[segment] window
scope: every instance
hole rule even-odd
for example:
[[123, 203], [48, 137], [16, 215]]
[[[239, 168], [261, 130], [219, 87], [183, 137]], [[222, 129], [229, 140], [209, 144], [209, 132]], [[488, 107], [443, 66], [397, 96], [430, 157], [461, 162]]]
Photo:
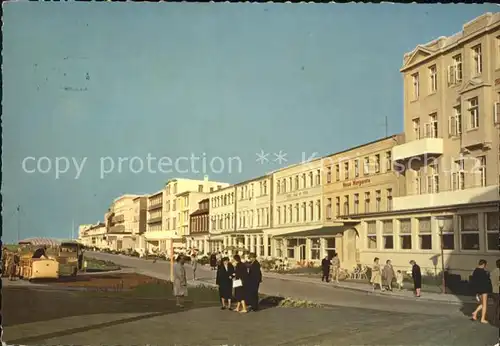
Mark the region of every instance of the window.
[[375, 173], [379, 173], [380, 171], [380, 154], [376, 154], [375, 157]]
[[461, 126], [462, 128], [461, 122], [462, 124], [461, 117], [461, 106], [459, 105], [454, 107], [453, 108], [453, 112], [451, 116], [450, 115], [449, 128], [449, 135], [452, 136], [458, 136], [462, 133]]
[[333, 258], [333, 256], [336, 252], [336, 239], [334, 238], [326, 238], [326, 247], [325, 245], [326, 254], [331, 258]]
[[309, 219], [310, 221], [314, 220], [314, 206], [312, 201], [310, 201], [309, 204], [309, 217], [310, 215]]
[[173, 194], [177, 194], [177, 183], [174, 183], [173, 190]]
[[452, 216], [448, 216], [443, 218], [443, 225], [441, 239], [441, 244], [443, 249], [446, 250], [454, 250], [455, 246], [454, 241], [454, 231], [453, 218]]
[[283, 258], [283, 253], [284, 243], [283, 239], [274, 239], [275, 243], [276, 257], [281, 258]]
[[287, 258], [292, 259], [296, 258], [295, 257], [295, 246], [298, 246], [298, 239], [288, 239], [287, 241], [286, 239], [287, 245]]
[[419, 140], [421, 138], [420, 131], [420, 119], [418, 118], [412, 120], [412, 126], [414, 138], [415, 140]]
[[439, 168], [438, 163], [436, 159], [434, 159], [428, 166], [429, 169], [427, 179], [427, 193], [438, 193], [439, 191]]
[[[494, 112], [493, 119], [495, 124], [496, 124], [500, 123], [500, 102], [495, 102], [494, 107]], [[500, 95], [499, 93], [497, 98], [498, 99], [500, 99]]]
[[295, 190], [298, 190], [299, 188], [299, 176], [297, 176], [299, 175], [295, 176]]
[[313, 176], [313, 172], [309, 172], [308, 177], [309, 175], [309, 187], [312, 187], [314, 184]]
[[263, 195], [267, 195], [267, 181], [264, 181], [263, 184]]
[[318, 238], [312, 238], [311, 241], [311, 257], [310, 255], [311, 260], [318, 260], [321, 258], [320, 249], [321, 248], [320, 243], [320, 239]]
[[472, 47], [473, 67], [473, 71], [474, 75], [478, 75], [482, 73], [482, 56], [481, 45], [477, 45], [477, 46]]
[[338, 163], [335, 167], [336, 171], [336, 181], [339, 181], [340, 179], [340, 166]]
[[477, 172], [476, 170], [477, 175], [478, 183], [479, 186], [484, 187], [486, 186], [486, 158], [485, 156], [481, 156], [476, 158], [476, 166]]
[[479, 250], [479, 239], [478, 214], [468, 214], [466, 215], [460, 215], [460, 228], [461, 250]]
[[300, 217], [299, 204], [297, 203], [296, 202], [294, 212], [296, 217], [295, 220], [296, 222], [300, 222]]
[[499, 228], [500, 212], [491, 212], [486, 214], [486, 219], [487, 241], [487, 251], [496, 251], [500, 250], [499, 245]]
[[452, 190], [463, 190], [465, 187], [465, 174], [464, 159], [460, 159], [460, 160], [455, 161], [454, 166], [455, 164], [454, 170], [452, 173]]
[[429, 115], [429, 123], [425, 124], [425, 137], [428, 138], [438, 138], [438, 128], [437, 113], [433, 113]]
[[419, 245], [419, 249], [424, 250], [431, 250], [432, 248], [432, 241], [431, 222], [431, 218], [421, 218], [419, 219], [418, 220], [418, 226], [417, 231], [418, 229]]
[[386, 190], [387, 200], [387, 210], [390, 211], [393, 209], [393, 202], [392, 189], [388, 189]]
[[326, 216], [328, 220], [332, 219], [332, 200], [333, 199], [329, 198], [327, 200], [327, 205]]
[[302, 188], [306, 188], [307, 186], [306, 174], [304, 172], [302, 175]]
[[403, 219], [405, 220], [400, 220], [400, 243], [401, 249], [406, 250], [411, 250], [412, 248], [412, 239], [411, 230], [412, 232], [411, 225], [411, 219]]
[[359, 214], [359, 194], [354, 194], [354, 214]]
[[360, 173], [359, 175], [359, 159], [356, 159], [354, 162], [354, 171], [355, 177], [359, 177]]
[[344, 204], [343, 209], [344, 207], [343, 213], [344, 215], [348, 215], [349, 213], [349, 196], [344, 196]]
[[377, 242], [376, 221], [370, 221], [372, 222], [367, 222], [367, 245], [368, 249], [377, 249]]
[[478, 98], [476, 97], [469, 100], [469, 110], [468, 108], [469, 114], [469, 129], [475, 129], [479, 127], [479, 113]]
[[386, 169], [386, 171], [391, 171], [393, 167], [392, 160], [392, 155], [391, 151], [387, 151], [385, 155]]
[[340, 197], [336, 197], [336, 216], [339, 216], [341, 214], [340, 211]]
[[331, 183], [332, 179], [332, 167], [330, 166], [331, 167], [327, 167], [327, 183]]
[[370, 171], [370, 162], [369, 157], [365, 157], [364, 160], [364, 175], [369, 175]]
[[306, 202], [303, 202], [302, 205], [302, 210], [303, 216], [302, 214], [303, 218], [302, 221], [307, 221], [307, 211]]
[[345, 162], [344, 165], [344, 179], [347, 180], [349, 179], [349, 162]]
[[416, 172], [415, 170], [415, 194], [420, 194], [424, 193], [423, 188], [422, 179], [422, 174], [421, 170], [417, 170]]
[[280, 194], [281, 192], [281, 185], [279, 180], [278, 180], [276, 185], [277, 189], [277, 194]]
[[413, 74], [412, 75], [412, 96], [412, 100], [417, 100], [419, 97], [419, 74], [417, 73]]
[[316, 208], [317, 212], [316, 214], [317, 216], [317, 220], [321, 220], [322, 215], [321, 210], [321, 200], [317, 200], [316, 204]]
[[459, 54], [452, 58], [452, 64], [453, 65], [449, 66], [448, 73], [448, 83], [451, 85], [457, 84], [461, 82], [462, 80], [462, 56]]
[[382, 226], [383, 233], [384, 249], [393, 249], [394, 247], [393, 225], [392, 220], [387, 220], [382, 222], [383, 228]]
[[365, 192], [365, 213], [369, 213], [370, 211], [370, 192]]
[[321, 184], [321, 170], [317, 170], [316, 175], [316, 186], [322, 185]]
[[203, 185], [198, 185], [198, 192], [203, 192], [203, 187], [204, 189]]
[[277, 207], [277, 213], [276, 217], [278, 225], [279, 224], [281, 224], [281, 208], [279, 207]]
[[376, 196], [376, 212], [380, 212], [381, 210], [381, 191], [379, 190], [377, 190], [375, 194]]
[[433, 93], [437, 91], [438, 87], [438, 80], [437, 69], [436, 65], [432, 65], [434, 66], [429, 67], [429, 71], [430, 87], [430, 93]]

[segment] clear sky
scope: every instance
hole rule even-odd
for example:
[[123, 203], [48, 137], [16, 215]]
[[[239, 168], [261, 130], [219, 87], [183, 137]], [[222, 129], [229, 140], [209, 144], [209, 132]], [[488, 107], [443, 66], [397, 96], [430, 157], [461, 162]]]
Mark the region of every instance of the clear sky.
[[[404, 54], [419, 44], [459, 31], [464, 23], [488, 11], [498, 11], [495, 5], [425, 5], [200, 4], [105, 3], [4, 3], [3, 92], [3, 242], [17, 241], [18, 231], [17, 205], [21, 205], [20, 238], [32, 236], [70, 237], [73, 219], [76, 224], [100, 221], [113, 199], [124, 193], [150, 193], [159, 190], [170, 177], [202, 178], [205, 173], [213, 180], [235, 183], [301, 160], [315, 152], [324, 155], [385, 136], [384, 117], [388, 117], [390, 134], [402, 131], [402, 78], [399, 72]], [[203, 172], [202, 161], [178, 161], [178, 167], [158, 169], [158, 162], [151, 158], [148, 172], [147, 155], [151, 157], [168, 157], [174, 163], [180, 157], [221, 158]], [[118, 171], [118, 157], [134, 158], [140, 157], [145, 165], [140, 173], [132, 173], [127, 160]], [[35, 158], [23, 162], [26, 157], [44, 157], [52, 160], [52, 170], [45, 174], [37, 170]], [[71, 166], [56, 179], [55, 157], [66, 157]], [[270, 153], [268, 162], [256, 163], [256, 152]], [[274, 153], [285, 152], [287, 162], [274, 162]], [[140, 170], [139, 159], [134, 159], [133, 170]], [[59, 159], [59, 168], [64, 171], [65, 159]], [[47, 169], [47, 162], [42, 161], [40, 169]]]

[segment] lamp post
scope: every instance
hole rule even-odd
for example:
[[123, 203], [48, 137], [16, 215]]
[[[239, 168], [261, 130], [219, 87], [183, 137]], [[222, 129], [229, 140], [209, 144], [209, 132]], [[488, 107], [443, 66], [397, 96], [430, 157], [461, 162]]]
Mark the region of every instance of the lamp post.
[[170, 239], [170, 280], [173, 284], [174, 280], [174, 260], [175, 262], [174, 253], [174, 238], [177, 234], [176, 230], [174, 234]]
[[437, 220], [440, 233], [440, 237], [441, 259], [442, 281], [443, 289], [443, 293], [446, 294], [446, 282], [445, 275], [444, 254], [444, 238], [443, 234], [444, 224], [445, 222], [443, 218], [438, 218]]

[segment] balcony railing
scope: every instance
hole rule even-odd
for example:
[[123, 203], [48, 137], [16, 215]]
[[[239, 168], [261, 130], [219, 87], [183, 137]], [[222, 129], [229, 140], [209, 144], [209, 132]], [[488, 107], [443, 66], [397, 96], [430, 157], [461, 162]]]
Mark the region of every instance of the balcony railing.
[[162, 221], [162, 217], [160, 215], [159, 217], [155, 217], [151, 218], [148, 220], [147, 221], [148, 224], [159, 223]]
[[162, 208], [163, 204], [161, 201], [160, 203], [150, 204], [148, 207], [148, 211], [149, 211]]
[[125, 233], [125, 226], [123, 225], [117, 225], [109, 228], [109, 233]]

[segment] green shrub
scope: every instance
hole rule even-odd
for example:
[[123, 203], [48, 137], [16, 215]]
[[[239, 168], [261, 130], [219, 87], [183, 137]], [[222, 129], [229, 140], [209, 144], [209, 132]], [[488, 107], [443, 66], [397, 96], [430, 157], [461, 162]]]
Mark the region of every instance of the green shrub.
[[319, 304], [314, 303], [306, 300], [297, 300], [290, 298], [285, 298], [279, 302], [279, 307], [288, 308], [320, 308], [323, 307]]

